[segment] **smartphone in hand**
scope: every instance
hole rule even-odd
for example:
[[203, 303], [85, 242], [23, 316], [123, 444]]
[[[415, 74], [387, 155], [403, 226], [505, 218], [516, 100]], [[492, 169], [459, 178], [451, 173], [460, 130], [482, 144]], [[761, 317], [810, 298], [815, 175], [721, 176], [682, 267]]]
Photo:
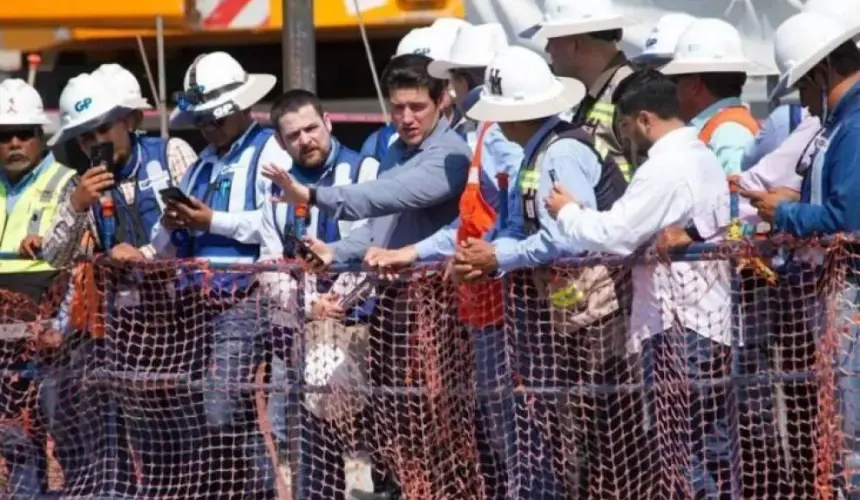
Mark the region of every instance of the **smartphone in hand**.
[[292, 243], [296, 256], [303, 260], [311, 262], [321, 267], [325, 266], [324, 260], [309, 247], [306, 242], [296, 236], [294, 231], [288, 231], [286, 236]]
[[375, 286], [375, 281], [370, 278], [365, 278], [359, 283], [347, 294], [340, 299], [339, 304], [342, 310], [347, 311], [367, 299]]
[[112, 142], [99, 142], [92, 146], [90, 150], [91, 167], [104, 166], [108, 167], [113, 164], [114, 158], [114, 146]]
[[168, 201], [172, 201], [183, 204], [188, 205], [192, 205], [191, 199], [182, 191], [179, 188], [172, 186], [166, 188], [159, 191], [159, 194], [163, 200]]

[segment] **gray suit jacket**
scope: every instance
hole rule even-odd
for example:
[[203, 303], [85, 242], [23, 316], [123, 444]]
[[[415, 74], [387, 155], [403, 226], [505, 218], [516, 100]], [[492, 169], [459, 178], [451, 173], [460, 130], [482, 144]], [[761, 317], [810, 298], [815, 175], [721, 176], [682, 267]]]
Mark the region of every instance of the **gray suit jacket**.
[[382, 217], [394, 214], [399, 215], [386, 241], [373, 241], [372, 223], [353, 231], [345, 238], [331, 245], [338, 263], [361, 259], [369, 246], [381, 246], [387, 248], [399, 248], [416, 243], [457, 219], [459, 199], [467, 181], [471, 152], [466, 142], [451, 129], [447, 120], [443, 117], [427, 138], [416, 148], [408, 151], [403, 141], [397, 140], [381, 161], [377, 180], [358, 184], [318, 188], [316, 202], [319, 209], [328, 211], [338, 220], [357, 220]]

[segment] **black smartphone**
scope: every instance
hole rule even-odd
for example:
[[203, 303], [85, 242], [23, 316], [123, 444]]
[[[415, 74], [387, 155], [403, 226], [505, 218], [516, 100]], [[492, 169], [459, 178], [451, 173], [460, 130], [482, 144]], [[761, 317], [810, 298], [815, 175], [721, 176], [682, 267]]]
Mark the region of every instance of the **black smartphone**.
[[551, 180], [551, 182], [553, 185], [557, 183], [558, 182], [557, 177], [557, 173], [556, 175], [555, 169], [550, 169], [548, 173]]
[[103, 165], [109, 167], [113, 164], [114, 150], [114, 146], [112, 142], [101, 142], [91, 146], [90, 154], [91, 166], [94, 167]]
[[163, 200], [168, 201], [173, 201], [187, 205], [191, 205], [191, 199], [182, 191], [178, 188], [174, 186], [171, 186], [166, 188], [159, 191], [159, 194]]
[[297, 237], [293, 231], [289, 231], [286, 236], [291, 240], [296, 256], [306, 261], [310, 261], [320, 266], [325, 266], [325, 263], [321, 257], [317, 254], [301, 239]]
[[348, 294], [341, 298], [339, 305], [345, 312], [367, 299], [375, 285], [375, 280], [369, 278], [365, 278], [352, 289]]

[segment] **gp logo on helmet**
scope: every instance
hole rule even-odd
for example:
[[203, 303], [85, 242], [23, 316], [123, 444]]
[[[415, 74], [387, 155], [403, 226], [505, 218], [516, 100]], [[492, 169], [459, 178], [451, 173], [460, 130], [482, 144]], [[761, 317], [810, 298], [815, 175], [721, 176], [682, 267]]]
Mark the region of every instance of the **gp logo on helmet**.
[[83, 99], [76, 102], [74, 106], [75, 111], [79, 113], [89, 108], [92, 103], [92, 98], [87, 97]]

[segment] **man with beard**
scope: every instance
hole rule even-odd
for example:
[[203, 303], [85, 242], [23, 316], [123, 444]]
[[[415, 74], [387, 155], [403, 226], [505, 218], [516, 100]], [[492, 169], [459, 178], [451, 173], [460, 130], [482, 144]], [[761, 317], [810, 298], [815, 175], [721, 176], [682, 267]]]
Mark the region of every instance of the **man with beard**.
[[[379, 164], [377, 160], [369, 156], [363, 156], [340, 143], [332, 134], [332, 123], [315, 93], [301, 89], [294, 89], [284, 93], [272, 106], [271, 119], [279, 143], [293, 160], [291, 165], [284, 165], [297, 182], [309, 187], [342, 186], [375, 179]], [[312, 405], [300, 405], [296, 394], [288, 406], [286, 394], [270, 394], [268, 411], [274, 434], [281, 442], [292, 446], [303, 462], [291, 464], [293, 472], [303, 477], [292, 484], [303, 484], [303, 498], [344, 498], [344, 461], [336, 423], [317, 417], [307, 411]], [[264, 209], [261, 252], [261, 259], [297, 258], [297, 250], [290, 238], [311, 236], [327, 243], [334, 243], [358, 227], [366, 225], [366, 221], [339, 221], [317, 207], [275, 202]], [[340, 326], [333, 320], [344, 321], [353, 336], [366, 337], [366, 314], [364, 308], [357, 307], [352, 311], [342, 310], [340, 299], [348, 293], [349, 284], [358, 277], [352, 273], [345, 273], [335, 281], [322, 276], [307, 276], [304, 288], [304, 296], [310, 329], [338, 330]], [[291, 353], [311, 353], [328, 345], [306, 336], [304, 352], [292, 344], [294, 324], [289, 324], [297, 311], [292, 310], [286, 315], [287, 323], [272, 325], [275, 330], [271, 377], [277, 383], [296, 379]], [[290, 299], [297, 289], [295, 283], [290, 280], [283, 287], [284, 277], [282, 273], [269, 280], [265, 274], [261, 279], [270, 295], [280, 307], [293, 303]], [[305, 354], [306, 372], [318, 372], [311, 355]], [[263, 166], [263, 176], [277, 178], [279, 170], [271, 166]], [[291, 425], [289, 435], [286, 418], [298, 417], [299, 426]], [[334, 365], [322, 368], [326, 377], [337, 369]], [[280, 187], [273, 186], [275, 196], [280, 195]], [[337, 398], [333, 394], [322, 398]]]
[[0, 236], [0, 251], [8, 256], [0, 262], [0, 300], [3, 306], [0, 316], [0, 372], [7, 372], [0, 379], [0, 457], [5, 461], [8, 472], [6, 490], [12, 498], [30, 498], [39, 494], [47, 484], [44, 444], [27, 424], [26, 414], [32, 409], [34, 389], [33, 383], [25, 377], [11, 377], [8, 373], [25, 371], [27, 360], [22, 357], [24, 336], [39, 313], [37, 302], [46, 301], [46, 295], [58, 273], [50, 264], [40, 259], [7, 260], [9, 255], [18, 253], [21, 242], [29, 235], [39, 237], [45, 234], [74, 174], [72, 170], [58, 163], [50, 152], [45, 151], [43, 127], [49, 123], [43, 109], [42, 101], [37, 91], [21, 79], [7, 79], [0, 84]]

